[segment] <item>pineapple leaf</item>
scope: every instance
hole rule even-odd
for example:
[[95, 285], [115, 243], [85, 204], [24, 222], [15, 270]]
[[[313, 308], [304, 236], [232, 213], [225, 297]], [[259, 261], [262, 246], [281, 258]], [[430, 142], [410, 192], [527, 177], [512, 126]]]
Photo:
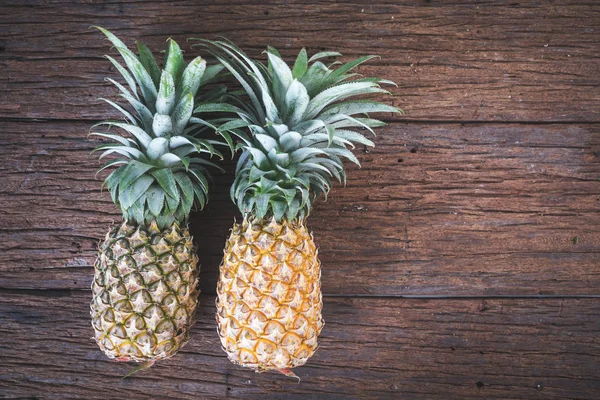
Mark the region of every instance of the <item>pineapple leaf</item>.
[[135, 181], [141, 176], [142, 176], [151, 169], [154, 167], [152, 166], [135, 160], [131, 160], [125, 169], [122, 177], [119, 183], [119, 189], [122, 193], [125, 190]]
[[161, 71], [152, 53], [148, 47], [141, 41], [136, 41], [140, 61], [144, 67], [151, 77], [153, 82], [156, 87], [160, 85]]
[[258, 193], [256, 199], [256, 212], [257, 218], [261, 219], [264, 218], [268, 210], [270, 200], [270, 196], [266, 193]]
[[276, 140], [271, 137], [267, 135], [259, 134], [255, 134], [254, 137], [262, 147], [267, 153], [271, 151], [272, 149], [276, 149], [278, 148], [278, 144]]
[[163, 114], [158, 114], [158, 113], [154, 115], [152, 126], [152, 130], [156, 137], [161, 137], [168, 136], [172, 133], [173, 129], [173, 122], [171, 116]]
[[287, 92], [285, 98], [285, 105], [286, 113], [284, 117], [284, 122], [289, 126], [294, 126], [302, 121], [302, 117], [306, 110], [309, 103], [309, 96], [305, 86], [296, 79], [294, 79]]
[[204, 175], [193, 170], [189, 170], [190, 174], [195, 178], [197, 182], [200, 186], [205, 197], [208, 192], [209, 188], [209, 185], [207, 180], [205, 176]]
[[179, 218], [176, 213], [178, 208], [181, 201], [181, 199], [178, 192], [177, 193], [177, 197], [173, 197], [169, 196], [170, 195], [165, 196], [165, 203], [167, 207], [169, 210], [169, 214], [175, 214], [175, 217], [179, 220], [180, 220], [180, 216]]
[[[118, 135], [111, 134], [98, 132], [92, 132], [87, 136], [97, 136], [106, 138], [111, 139], [123, 145], [128, 147], [132, 147], [132, 143], [131, 140]], [[105, 147], [100, 146], [93, 150], [94, 152], [102, 149]]]
[[338, 148], [331, 147], [323, 149], [324, 152], [328, 154], [335, 154], [346, 158], [352, 162], [360, 167], [360, 163], [354, 154], [350, 151], [344, 148]]
[[273, 212], [273, 215], [276, 220], [280, 220], [283, 216], [285, 213], [287, 207], [286, 206], [285, 202], [280, 201], [272, 198], [270, 202], [270, 205]]
[[307, 71], [308, 67], [307, 53], [305, 48], [302, 48], [297, 57], [292, 70], [292, 75], [294, 79], [301, 79]]
[[301, 163], [305, 160], [313, 157], [318, 155], [325, 154], [324, 150], [312, 148], [300, 148], [290, 154], [290, 163]]
[[388, 125], [384, 122], [376, 119], [368, 118], [356, 118], [356, 119], [365, 125], [371, 128], [382, 127]]
[[205, 112], [209, 113], [224, 112], [237, 113], [235, 114], [246, 116], [247, 118], [247, 113], [243, 110], [233, 105], [226, 103], [207, 103], [198, 105], [194, 111], [196, 113], [201, 113]]
[[152, 139], [150, 135], [149, 135], [142, 129], [137, 126], [130, 124], [112, 121], [105, 121], [97, 124], [92, 127], [100, 125], [116, 126], [126, 131], [132, 135], [144, 149], [147, 147]]
[[298, 165], [298, 171], [312, 171], [321, 170], [327, 173], [327, 174], [331, 174], [330, 173], [328, 169], [316, 163], [312, 162], [300, 162]]
[[119, 184], [119, 194], [118, 199], [120, 206], [123, 210], [127, 210], [142, 196], [154, 181], [153, 177], [146, 175], [142, 175], [124, 190], [121, 190]]
[[344, 168], [341, 166], [336, 162], [335, 161], [328, 158], [319, 158], [319, 163], [327, 168], [330, 172], [334, 178], [341, 182], [341, 176], [339, 170]]
[[128, 164], [129, 160], [117, 159], [116, 160], [112, 160], [107, 162], [96, 172], [95, 176], [96, 176], [105, 169], [118, 165]]
[[113, 202], [117, 203], [118, 200], [117, 197], [119, 181], [123, 173], [126, 168], [126, 165], [123, 165], [115, 170], [107, 176], [102, 186], [102, 187], [107, 186], [111, 194]]
[[[277, 49], [271, 46], [267, 46], [267, 52], [272, 54], [280, 58], [281, 58], [281, 56]], [[264, 55], [264, 52], [263, 53]]]
[[166, 153], [164, 154], [158, 158], [159, 164], [165, 167], [173, 168], [176, 166], [181, 165], [183, 164], [183, 160], [178, 156], [172, 153]]
[[170, 73], [173, 78], [174, 82], [179, 82], [182, 74], [185, 68], [185, 63], [182, 52], [179, 46], [173, 39], [169, 38], [168, 43], [167, 50], [165, 56], [164, 69]]
[[114, 35], [105, 29], [97, 27], [113, 44], [123, 58], [128, 68], [133, 75], [138, 85], [147, 104], [153, 104], [156, 99], [157, 93], [156, 87], [153, 82], [150, 76], [136, 56], [127, 47], [123, 42]]
[[206, 69], [206, 61], [200, 57], [196, 57], [195, 59], [190, 62], [183, 72], [182, 78], [182, 82], [180, 86], [180, 92], [178, 98], [180, 99], [188, 93], [192, 93], [192, 98], [195, 97]]
[[327, 131], [328, 139], [328, 143], [329, 147], [331, 145], [335, 135], [335, 127], [331, 126], [333, 125], [325, 124], [326, 129]]
[[359, 133], [350, 130], [336, 129], [335, 133], [338, 138], [344, 139], [350, 142], [363, 144], [369, 146], [374, 146], [374, 143]]
[[130, 88], [132, 94], [136, 96], [139, 99], [137, 92], [136, 84], [134, 79], [128, 71], [123, 67], [112, 57], [108, 55], [104, 55], [113, 65], [123, 77]]
[[[253, 65], [253, 61], [245, 61], [252, 63], [250, 66], [240, 59], [236, 54], [241, 54], [241, 50], [234, 48], [234, 53], [229, 49], [224, 42], [217, 42], [203, 41], [220, 63], [226, 67], [229, 71], [238, 81], [242, 86], [247, 95], [249, 96], [256, 112], [259, 120], [264, 120], [265, 116], [261, 103], [258, 98], [258, 94], [250, 81], [247, 77]], [[266, 82], [258, 86], [266, 87]], [[229, 56], [234, 60], [230, 61], [227, 56]]]
[[194, 182], [193, 185], [194, 194], [197, 200], [199, 208], [203, 209], [207, 201], [207, 197], [206, 194], [202, 188], [198, 183]]
[[193, 94], [189, 92], [183, 96], [181, 100], [177, 106], [172, 116], [173, 126], [173, 131], [176, 136], [182, 134], [191, 117], [193, 111], [194, 103]]
[[144, 192], [132, 205], [127, 211], [127, 214], [138, 224], [144, 224], [144, 205], [146, 201], [146, 195]]
[[262, 90], [262, 99], [263, 103], [267, 122], [276, 123], [281, 122], [278, 110], [278, 106], [277, 106], [267, 90]]
[[246, 150], [251, 153], [252, 157], [253, 164], [257, 166], [258, 168], [262, 170], [269, 170], [271, 165], [266, 155], [261, 151], [255, 148], [249, 147], [245, 147]]
[[323, 51], [315, 54], [307, 61], [310, 63], [316, 61], [323, 58], [331, 57], [335, 57], [342, 56], [342, 54], [338, 52], [332, 51]]
[[[169, 197], [178, 201], [179, 203], [179, 193], [177, 189], [174, 176], [171, 170], [167, 168], [163, 168], [161, 169], [157, 169], [151, 172], [151, 174]], [[174, 209], [170, 206], [171, 210]]]
[[216, 65], [207, 66], [200, 80], [200, 87], [201, 87], [209, 83], [215, 79], [218, 75], [225, 67], [224, 65], [220, 64], [214, 64]]
[[250, 123], [240, 119], [234, 119], [218, 127], [217, 131], [219, 132], [226, 131], [230, 131], [234, 129], [245, 127], [247, 127], [251, 125]]
[[[118, 82], [112, 79], [107, 77], [105, 80], [110, 82], [117, 87], [122, 94], [133, 98], [133, 96], [131, 92], [126, 88]], [[135, 91], [134, 93], [136, 97], [136, 102], [139, 97]]]
[[138, 159], [144, 161], [145, 157], [143, 153], [136, 149], [123, 146], [111, 146], [99, 156], [99, 160], [111, 154], [116, 153], [120, 154], [128, 158]]
[[298, 149], [300, 145], [302, 138], [302, 134], [301, 136], [298, 132], [290, 131], [280, 136], [279, 141], [280, 145], [283, 151], [290, 152]]
[[400, 110], [392, 106], [377, 102], [362, 100], [353, 100], [355, 101], [344, 102], [331, 105], [323, 110], [323, 114], [345, 114], [349, 115], [358, 114], [365, 114], [373, 112], [387, 112], [398, 113]]
[[126, 119], [130, 122], [128, 123], [135, 124], [136, 120], [134, 116], [118, 104], [108, 99], [104, 98], [99, 98], [99, 100], [101, 100], [107, 103], [113, 107], [126, 117]]
[[184, 172], [180, 172], [175, 174], [174, 174], [177, 184], [181, 188], [181, 192], [183, 196], [183, 198], [187, 199], [190, 204], [193, 203], [194, 198], [193, 185], [191, 180], [188, 175]]
[[176, 149], [183, 146], [194, 146], [194, 144], [187, 137], [183, 136], [174, 136], [167, 140], [169, 140], [169, 148], [172, 149]]
[[270, 171], [263, 171], [258, 168], [254, 165], [253, 164], [249, 171], [249, 181], [253, 182], [258, 180], [263, 176], [269, 172]]
[[288, 189], [277, 186], [276, 185], [276, 189], [282, 193], [288, 205], [289, 205], [296, 195], [296, 189]]
[[121, 97], [128, 101], [135, 110], [138, 116], [138, 118], [146, 131], [151, 132], [153, 116], [149, 109], [143, 104], [134, 98], [134, 97], [127, 93], [120, 93]]
[[387, 92], [371, 82], [350, 82], [331, 87], [323, 91], [310, 100], [306, 111], [304, 115], [304, 119], [311, 119], [317, 116], [324, 108], [332, 103], [345, 99], [352, 96], [365, 94]]
[[287, 209], [286, 216], [288, 220], [292, 220], [296, 219], [300, 210], [300, 203], [299, 201], [295, 199], [289, 204]]
[[159, 137], [152, 140], [149, 144], [146, 151], [147, 156], [152, 160], [156, 160], [164, 154], [168, 152], [169, 148], [169, 142], [167, 138]]
[[150, 212], [155, 216], [159, 216], [164, 206], [165, 198], [165, 194], [163, 190], [157, 185], [153, 184], [148, 190], [146, 194], [146, 199]]
[[160, 84], [158, 94], [156, 100], [156, 112], [160, 114], [169, 115], [171, 114], [175, 105], [175, 82], [173, 77], [169, 71], [163, 70], [160, 80]]
[[365, 62], [374, 58], [379, 58], [375, 55], [366, 55], [368, 56], [363, 56], [344, 64], [332, 72], [329, 76], [327, 80], [327, 84], [328, 86], [337, 82], [343, 75], [359, 65]]
[[331, 72], [322, 62], [316, 62], [311, 65], [305, 75], [302, 77], [301, 82], [306, 88], [311, 98], [323, 90], [325, 86], [322, 83]]
[[[281, 58], [269, 51], [268, 56], [269, 64], [272, 68], [272, 90], [273, 100], [277, 107], [282, 108], [284, 105], [285, 97], [289, 87], [292, 84], [293, 78], [292, 72], [289, 67]], [[270, 117], [273, 122], [274, 118]]]

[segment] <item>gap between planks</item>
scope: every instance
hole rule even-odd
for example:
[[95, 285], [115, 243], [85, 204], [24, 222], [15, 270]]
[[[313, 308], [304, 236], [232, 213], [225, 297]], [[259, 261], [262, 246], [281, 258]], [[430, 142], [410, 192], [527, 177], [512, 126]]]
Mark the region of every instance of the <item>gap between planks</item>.
[[[493, 125], [593, 125], [600, 124], [600, 120], [589, 120], [585, 121], [573, 120], [552, 120], [548, 121], [544, 120], [508, 120], [504, 121], [490, 120], [470, 120], [448, 119], [416, 119], [404, 118], [398, 119], [378, 118], [382, 121], [388, 124], [434, 125], [437, 124], [486, 125], [484, 124]], [[94, 123], [100, 120], [92, 118], [50, 118], [28, 117], [8, 117], [0, 115], [0, 122], [31, 123], [43, 123], [47, 122], [56, 123], [81, 123], [85, 122]]]
[[[395, 295], [376, 295], [354, 294], [331, 294], [323, 293], [323, 298], [349, 298], [372, 299], [394, 299], [417, 300], [493, 300], [497, 299], [522, 300], [569, 299], [600, 299], [600, 294], [580, 295], [503, 295], [476, 295], [472, 296], [466, 295]], [[68, 296], [72, 293], [78, 293], [89, 292], [89, 289], [21, 289], [0, 287], [0, 295], [5, 294], [20, 294], [47, 297], [61, 297]], [[216, 292], [209, 292], [203, 291], [200, 296], [216, 296]]]

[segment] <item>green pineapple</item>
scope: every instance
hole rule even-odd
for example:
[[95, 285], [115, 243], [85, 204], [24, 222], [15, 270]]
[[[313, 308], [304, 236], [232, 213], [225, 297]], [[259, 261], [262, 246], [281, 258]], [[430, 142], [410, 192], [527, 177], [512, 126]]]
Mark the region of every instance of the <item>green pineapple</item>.
[[367, 116], [371, 112], [401, 112], [394, 107], [373, 101], [349, 99], [359, 95], [389, 93], [379, 85], [394, 83], [380, 78], [363, 78], [349, 71], [375, 56], [365, 56], [344, 64], [338, 63], [327, 66], [321, 60], [342, 55], [336, 52], [320, 52], [308, 58], [305, 48], [301, 50], [293, 66], [288, 66], [273, 47], [267, 50], [268, 66], [252, 60], [230, 42], [220, 41], [202, 41], [203, 45], [235, 76], [247, 94], [247, 98], [237, 100], [234, 105], [213, 105], [215, 109], [236, 113], [237, 119], [227, 122], [239, 139], [242, 152], [237, 164], [236, 177], [231, 189], [231, 197], [243, 215], [243, 222], [234, 226], [225, 248], [217, 290], [217, 324], [222, 346], [232, 362], [258, 371], [275, 370], [293, 376], [292, 368], [303, 365], [318, 348], [318, 336], [323, 326], [320, 283], [321, 267], [317, 250], [306, 224], [314, 200], [321, 194], [326, 196], [330, 189], [332, 178], [345, 183], [346, 177], [342, 157], [359, 164], [358, 160], [349, 149], [358, 144], [374, 146], [359, 130], [371, 131], [385, 123]]
[[197, 304], [198, 290], [198, 258], [187, 226], [190, 210], [204, 207], [208, 199], [208, 167], [215, 166], [205, 156], [220, 155], [214, 146], [227, 144], [209, 128], [212, 122], [192, 115], [196, 105], [209, 105], [220, 98], [226, 89], [218, 85], [201, 95], [198, 89], [215, 79], [223, 67], [219, 65], [210, 66], [199, 56], [187, 64], [176, 42], [169, 38], [163, 68], [159, 67], [150, 50], [143, 43], [137, 42], [138, 56], [129, 50], [124, 43], [107, 30], [99, 28], [123, 57], [126, 68], [110, 56], [106, 56], [123, 77], [125, 86], [107, 77], [118, 89], [122, 98], [129, 104], [129, 110], [110, 100], [102, 99], [123, 114], [125, 121], [104, 121], [93, 127], [117, 127], [120, 133], [94, 132], [90, 134], [112, 141], [98, 147], [102, 158], [109, 155], [115, 156], [101, 169], [117, 167], [104, 181], [114, 202], [121, 210], [125, 222], [109, 231], [99, 250], [92, 287], [91, 317], [97, 343], [107, 356], [120, 361], [152, 362], [173, 356], [188, 340]]

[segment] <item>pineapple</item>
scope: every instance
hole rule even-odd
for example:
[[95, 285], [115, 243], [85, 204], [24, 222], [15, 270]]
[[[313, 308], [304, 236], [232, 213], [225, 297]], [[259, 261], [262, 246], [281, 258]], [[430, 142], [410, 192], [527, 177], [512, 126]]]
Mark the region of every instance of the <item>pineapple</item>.
[[218, 85], [201, 96], [197, 94], [199, 88], [216, 77], [223, 66], [208, 66], [200, 56], [187, 64], [177, 43], [169, 38], [163, 70], [159, 68], [150, 50], [142, 43], [137, 43], [139, 55], [135, 55], [122, 41], [105, 29], [99, 27], [125, 60], [126, 68], [110, 56], [106, 56], [123, 77], [127, 85], [106, 78], [116, 86], [133, 111], [129, 111], [111, 100], [102, 99], [122, 113], [126, 121], [104, 121], [93, 127], [117, 127], [124, 133], [119, 135], [106, 130], [90, 133], [112, 141], [95, 149], [103, 152], [100, 158], [110, 155], [118, 155], [101, 168], [118, 167], [104, 180], [114, 202], [121, 210], [124, 222], [109, 231], [99, 249], [92, 286], [91, 317], [97, 343], [107, 356], [119, 361], [154, 362], [174, 355], [188, 340], [197, 304], [198, 260], [187, 223], [190, 210], [204, 206], [208, 198], [207, 166], [216, 166], [205, 159], [205, 155], [221, 155], [213, 146], [225, 144], [217, 134], [211, 139], [200, 139], [211, 122], [192, 115], [195, 103], [207, 107], [224, 93], [223, 87]]
[[[231, 189], [231, 197], [243, 215], [243, 222], [234, 225], [225, 247], [217, 290], [217, 318], [218, 331], [223, 348], [232, 362], [258, 371], [276, 370], [295, 377], [291, 369], [305, 364], [318, 348], [318, 337], [323, 326], [320, 282], [321, 266], [312, 235], [305, 224], [313, 202], [321, 193], [326, 197], [331, 187], [332, 178], [345, 183], [345, 173], [341, 158], [360, 163], [350, 150], [356, 143], [369, 146], [374, 144], [356, 129], [371, 131], [385, 123], [368, 117], [369, 112], [401, 112], [394, 107], [368, 100], [346, 100], [359, 94], [389, 93], [379, 85], [394, 83], [380, 78], [360, 78], [350, 70], [375, 56], [365, 56], [344, 64], [336, 62], [327, 67], [322, 60], [342, 55], [336, 52], [320, 52], [308, 58], [305, 48], [300, 51], [292, 68], [288, 66], [273, 47], [267, 49], [268, 65], [251, 60], [229, 41], [201, 42], [237, 79], [249, 97], [216, 108], [236, 113], [237, 119], [227, 122], [226, 127], [235, 127], [234, 132], [240, 140], [241, 155], [237, 164], [236, 177]], [[246, 127], [249, 134], [239, 131]]]

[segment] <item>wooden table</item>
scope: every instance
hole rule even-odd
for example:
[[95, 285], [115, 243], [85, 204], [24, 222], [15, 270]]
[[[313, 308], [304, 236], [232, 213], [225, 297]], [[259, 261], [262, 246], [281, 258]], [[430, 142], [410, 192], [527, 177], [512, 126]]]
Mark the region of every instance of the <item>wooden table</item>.
[[[0, 398], [5, 399], [484, 399], [599, 399], [600, 392], [600, 3], [594, 1], [508, 2], [400, 1], [180, 1], [167, 4], [159, 1], [83, 2], [30, 0], [21, 2], [3, 1], [0, 10], [0, 162]], [[214, 38], [223, 34], [258, 58], [266, 44], [275, 45], [288, 60], [304, 46], [312, 53], [324, 49], [340, 50], [348, 58], [371, 53], [383, 56], [360, 68], [361, 73], [389, 78], [400, 84], [389, 101], [407, 111], [378, 132], [375, 149], [357, 148], [362, 170], [349, 165], [347, 188], [336, 186], [327, 202], [318, 202], [309, 221], [322, 257], [325, 325], [318, 354], [297, 371], [302, 383], [277, 374], [256, 374], [230, 364], [221, 350], [215, 330], [214, 309], [215, 286], [222, 247], [236, 213], [227, 196], [233, 172], [216, 176], [210, 205], [191, 219], [202, 265], [200, 309], [192, 340], [177, 356], [124, 380], [133, 365], [109, 362], [94, 343], [88, 313], [92, 267], [98, 241], [121, 216], [93, 173], [101, 163], [89, 153], [96, 143], [86, 138], [93, 121], [116, 116], [97, 97], [114, 97], [114, 90], [103, 78], [117, 74], [102, 54], [115, 53], [101, 34], [87, 27], [98, 24], [112, 30], [129, 44], [140, 38], [158, 52], [169, 35], [179, 41], [196, 36]], [[197, 53], [186, 45], [188, 58]]]

